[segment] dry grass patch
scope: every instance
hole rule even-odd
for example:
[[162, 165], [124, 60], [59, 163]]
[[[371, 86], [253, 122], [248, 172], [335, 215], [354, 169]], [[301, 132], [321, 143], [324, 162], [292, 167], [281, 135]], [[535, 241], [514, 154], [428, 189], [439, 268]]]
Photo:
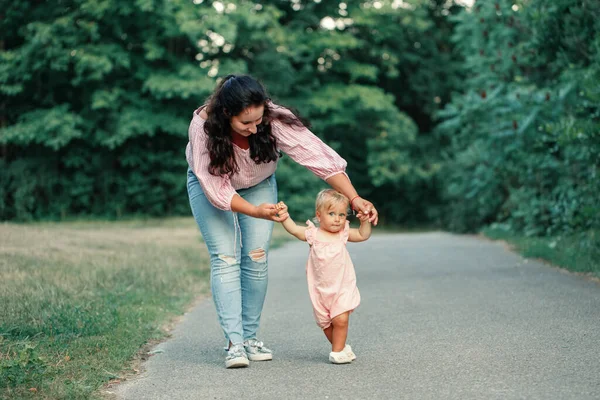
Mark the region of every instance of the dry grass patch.
[[190, 217], [148, 221], [48, 223], [26, 225], [0, 224], [0, 342], [0, 398], [92, 398], [97, 396], [96, 389], [109, 380], [117, 377], [144, 343], [164, 337], [165, 331], [160, 328], [185, 310], [196, 296], [208, 293], [208, 257], [194, 221]]

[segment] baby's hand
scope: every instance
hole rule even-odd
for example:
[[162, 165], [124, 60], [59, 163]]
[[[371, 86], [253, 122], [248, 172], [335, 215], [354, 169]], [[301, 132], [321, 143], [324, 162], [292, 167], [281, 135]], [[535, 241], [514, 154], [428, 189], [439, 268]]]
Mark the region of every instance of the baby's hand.
[[356, 216], [361, 222], [367, 222], [369, 219], [369, 214], [365, 214], [361, 212], [358, 212], [356, 215]]
[[277, 211], [287, 211], [288, 208], [286, 204], [282, 201], [281, 201], [276, 204]]
[[277, 210], [277, 215], [282, 217], [284, 216], [288, 216], [288, 208], [286, 204], [284, 202], [280, 201], [275, 205]]

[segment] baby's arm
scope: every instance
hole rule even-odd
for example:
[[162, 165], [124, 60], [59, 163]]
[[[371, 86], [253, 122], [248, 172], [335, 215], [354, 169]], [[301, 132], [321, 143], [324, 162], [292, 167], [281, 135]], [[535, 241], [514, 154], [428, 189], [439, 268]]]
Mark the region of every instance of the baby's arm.
[[[305, 230], [306, 232], [307, 227], [299, 226], [293, 221], [291, 217], [288, 218], [281, 222], [285, 230], [297, 238], [303, 241], [306, 241]], [[276, 205], [280, 213], [284, 213], [289, 211], [286, 204], [282, 202], [280, 202]]]
[[353, 228], [349, 230], [348, 241], [353, 242], [360, 242], [365, 241], [370, 238], [371, 232], [371, 224], [369, 221], [369, 215], [361, 214], [363, 213], [358, 213], [357, 216], [361, 222], [360, 227], [357, 229]]

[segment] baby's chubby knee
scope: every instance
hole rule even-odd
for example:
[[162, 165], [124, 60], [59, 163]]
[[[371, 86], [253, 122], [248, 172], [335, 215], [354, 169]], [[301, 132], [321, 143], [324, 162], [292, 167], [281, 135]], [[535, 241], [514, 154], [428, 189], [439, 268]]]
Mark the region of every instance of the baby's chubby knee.
[[344, 328], [348, 326], [349, 317], [349, 313], [344, 313], [337, 316], [332, 319], [332, 323], [335, 328]]

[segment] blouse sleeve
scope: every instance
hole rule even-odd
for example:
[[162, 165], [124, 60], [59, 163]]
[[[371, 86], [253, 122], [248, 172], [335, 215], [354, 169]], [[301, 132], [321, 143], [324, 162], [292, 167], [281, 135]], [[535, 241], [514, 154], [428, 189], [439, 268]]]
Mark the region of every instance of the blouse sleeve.
[[315, 225], [309, 220], [307, 220], [306, 223], [308, 226], [306, 230], [305, 231], [305, 237], [308, 244], [311, 245], [313, 244], [315, 234], [317, 229]]
[[[272, 133], [276, 137], [279, 148], [288, 155], [296, 162], [308, 169], [321, 179], [325, 180], [333, 176], [341, 173], [345, 173], [347, 162], [330, 147], [314, 134], [306, 127], [301, 127], [291, 126], [284, 123], [277, 119], [273, 119], [272, 123]], [[288, 109], [274, 105], [272, 106], [278, 113], [287, 114], [292, 114]]]
[[206, 144], [206, 135], [203, 128], [203, 120], [195, 114], [189, 126], [188, 132], [190, 145], [192, 152], [191, 162], [193, 171], [198, 179], [204, 193], [210, 202], [217, 208], [228, 211], [231, 210], [231, 201], [236, 192], [232, 185], [228, 176], [216, 176], [209, 173], [208, 168], [210, 161], [210, 156]]

